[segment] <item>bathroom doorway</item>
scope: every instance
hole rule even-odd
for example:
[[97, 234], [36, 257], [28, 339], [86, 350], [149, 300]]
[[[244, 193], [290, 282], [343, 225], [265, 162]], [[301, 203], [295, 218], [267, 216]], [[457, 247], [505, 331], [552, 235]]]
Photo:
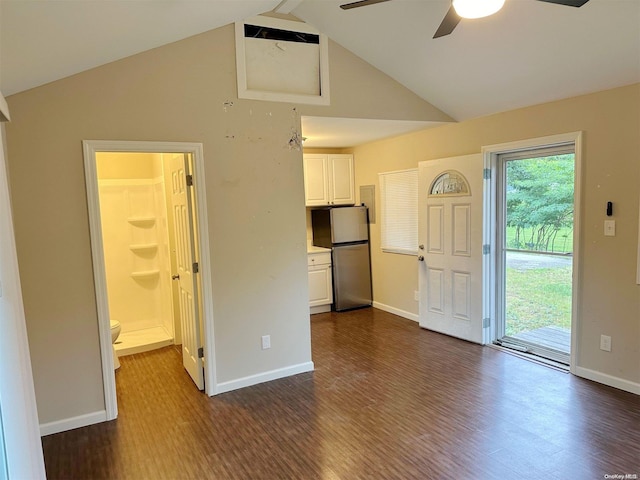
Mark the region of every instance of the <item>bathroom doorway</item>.
[[118, 357], [147, 351], [173, 344], [181, 345], [181, 320], [176, 289], [172, 285], [171, 275], [176, 271], [176, 252], [172, 210], [170, 206], [167, 154], [142, 152], [99, 152], [95, 155], [98, 178], [100, 214], [110, 320], [113, 326], [120, 325], [120, 333], [114, 345]]
[[[209, 276], [208, 246], [202, 153], [200, 144], [84, 141], [85, 167], [100, 334], [107, 419], [114, 419], [117, 415], [114, 366], [119, 356], [142, 352], [172, 344], [181, 345], [184, 367], [198, 388], [213, 394], [213, 362], [209, 362], [206, 373], [204, 360], [208, 345], [213, 345]], [[114, 346], [110, 343], [112, 320], [119, 323], [121, 332]]]

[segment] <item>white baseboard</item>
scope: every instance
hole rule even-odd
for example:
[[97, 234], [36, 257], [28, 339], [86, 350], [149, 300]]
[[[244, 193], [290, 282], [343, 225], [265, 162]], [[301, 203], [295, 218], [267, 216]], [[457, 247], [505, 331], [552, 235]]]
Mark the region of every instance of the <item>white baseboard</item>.
[[596, 371], [577, 366], [572, 369], [572, 373], [580, 377], [590, 380], [638, 395], [640, 395], [640, 384], [626, 380]]
[[314, 366], [313, 362], [308, 362], [249, 376], [226, 382], [219, 383], [216, 385], [215, 394], [219, 394], [262, 383], [314, 370]]
[[322, 305], [310, 307], [310, 314], [314, 314], [331, 312], [332, 304], [327, 304], [329, 305]]
[[394, 314], [413, 321], [419, 322], [419, 316], [416, 314], [392, 307], [388, 305], [383, 304], [374, 301], [372, 306], [375, 308]]
[[106, 409], [101, 411], [99, 411], [70, 418], [42, 424], [40, 424], [40, 432], [41, 436], [45, 436], [86, 426], [107, 421]]

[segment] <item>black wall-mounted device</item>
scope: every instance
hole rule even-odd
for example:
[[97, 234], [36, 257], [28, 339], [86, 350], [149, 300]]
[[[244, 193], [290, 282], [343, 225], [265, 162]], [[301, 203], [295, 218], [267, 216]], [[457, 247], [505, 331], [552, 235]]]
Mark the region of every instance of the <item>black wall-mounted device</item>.
[[613, 212], [613, 206], [611, 201], [607, 202], [607, 206], [606, 213], [607, 216], [612, 216]]

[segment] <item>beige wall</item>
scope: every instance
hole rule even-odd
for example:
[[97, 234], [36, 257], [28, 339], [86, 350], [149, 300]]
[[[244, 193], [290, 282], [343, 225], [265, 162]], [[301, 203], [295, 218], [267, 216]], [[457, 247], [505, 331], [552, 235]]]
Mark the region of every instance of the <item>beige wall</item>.
[[[415, 167], [421, 161], [480, 152], [482, 146], [575, 131], [584, 131], [581, 229], [579, 233], [581, 274], [579, 281], [579, 312], [578, 363], [580, 367], [638, 384], [640, 379], [640, 287], [635, 283], [638, 239], [638, 211], [640, 175], [640, 84], [517, 110], [427, 130], [373, 143], [355, 148], [356, 185], [378, 184], [378, 173]], [[384, 253], [380, 249], [380, 223], [371, 225], [374, 301], [416, 315], [419, 309], [412, 296], [418, 282], [415, 257]], [[616, 237], [603, 237], [606, 201], [613, 201]], [[610, 353], [599, 350], [600, 334], [611, 335], [613, 348]]]
[[390, 77], [376, 69], [338, 44], [329, 40], [330, 62], [330, 88], [331, 106], [302, 106], [300, 111], [306, 115], [391, 120], [404, 120], [446, 122], [454, 121], [451, 117], [418, 97]]
[[[202, 142], [204, 147], [215, 329], [217, 382], [222, 383], [303, 364], [311, 360], [308, 304], [302, 152], [287, 148], [292, 129], [300, 129], [299, 115], [307, 112], [307, 107], [276, 103], [236, 99], [234, 27], [228, 26], [152, 50], [13, 96], [8, 99], [14, 120], [7, 129], [17, 244], [40, 420], [44, 424], [104, 410], [104, 405], [81, 141], [85, 139], [175, 141]], [[330, 49], [332, 107], [308, 107], [316, 114], [398, 119], [441, 120], [449, 118], [332, 42]], [[260, 336], [271, 334], [271, 350], [260, 350]]]

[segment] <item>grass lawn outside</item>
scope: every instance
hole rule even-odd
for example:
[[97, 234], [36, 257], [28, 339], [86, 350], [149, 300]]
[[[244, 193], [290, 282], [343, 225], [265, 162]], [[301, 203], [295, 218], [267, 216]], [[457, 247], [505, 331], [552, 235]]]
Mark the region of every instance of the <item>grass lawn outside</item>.
[[554, 326], [571, 329], [571, 297], [572, 281], [571, 277], [572, 269], [570, 265], [561, 267], [524, 269], [506, 267], [506, 335], [512, 336], [521, 332], [534, 330], [546, 326]]

